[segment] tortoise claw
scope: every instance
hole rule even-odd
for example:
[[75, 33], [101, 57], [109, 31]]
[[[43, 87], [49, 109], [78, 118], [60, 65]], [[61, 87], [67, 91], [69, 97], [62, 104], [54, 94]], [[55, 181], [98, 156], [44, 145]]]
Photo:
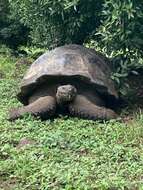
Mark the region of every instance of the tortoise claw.
[[9, 113], [8, 120], [11, 121], [15, 121], [13, 120], [18, 119], [19, 115], [18, 110], [20, 109], [16, 108], [14, 108], [10, 110]]

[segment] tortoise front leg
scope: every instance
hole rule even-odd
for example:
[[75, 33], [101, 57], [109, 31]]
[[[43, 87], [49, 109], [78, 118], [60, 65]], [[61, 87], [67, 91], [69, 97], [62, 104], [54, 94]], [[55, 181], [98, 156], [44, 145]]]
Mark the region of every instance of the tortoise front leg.
[[113, 110], [98, 106], [93, 103], [84, 96], [82, 95], [77, 95], [74, 101], [69, 105], [69, 109], [70, 115], [75, 116], [86, 119], [99, 120], [97, 119], [102, 120], [106, 120], [113, 119], [117, 117], [117, 115]]
[[42, 119], [49, 118], [55, 114], [56, 104], [55, 98], [54, 98], [51, 96], [43, 96], [45, 97], [41, 97], [36, 100], [28, 105], [20, 108], [16, 108], [10, 111], [9, 117], [9, 121], [10, 119], [11, 121], [19, 118], [22, 118], [25, 113], [29, 113], [35, 116], [40, 116]]

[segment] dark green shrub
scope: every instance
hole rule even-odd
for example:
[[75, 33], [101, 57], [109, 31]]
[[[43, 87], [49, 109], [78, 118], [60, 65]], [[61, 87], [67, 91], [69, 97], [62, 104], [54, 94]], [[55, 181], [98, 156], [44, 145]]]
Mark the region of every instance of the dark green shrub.
[[22, 44], [26, 44], [28, 37], [28, 31], [27, 27], [20, 23], [19, 18], [16, 16], [14, 16], [11, 10], [10, 5], [8, 0], [0, 0], [0, 35], [0, 42], [1, 44], [5, 44], [12, 48], [16, 49], [18, 45]]
[[23, 23], [30, 28], [31, 32], [31, 37], [35, 45], [42, 47], [46, 47], [50, 48], [54, 47], [68, 43], [73, 43], [82, 44], [92, 33], [99, 26], [100, 22], [100, 14], [102, 6], [102, 0], [98, 1], [92, 0], [88, 1], [84, 0], [65, 0], [61, 1], [53, 0], [42, 0], [44, 1], [36, 0], [24, 0], [26, 1], [18, 0], [10, 0], [14, 13], [20, 16]]
[[92, 38], [94, 41], [94, 46], [98, 46], [99, 49], [108, 55], [112, 59], [115, 72], [113, 77], [117, 80], [118, 84], [120, 81], [120, 79], [124, 78], [131, 72], [143, 66], [143, 61], [142, 57], [143, 53], [143, 1], [141, 0], [136, 1], [134, 0], [120, 1], [122, 0], [109, 0], [104, 2], [102, 13], [102, 23], [98, 30]]

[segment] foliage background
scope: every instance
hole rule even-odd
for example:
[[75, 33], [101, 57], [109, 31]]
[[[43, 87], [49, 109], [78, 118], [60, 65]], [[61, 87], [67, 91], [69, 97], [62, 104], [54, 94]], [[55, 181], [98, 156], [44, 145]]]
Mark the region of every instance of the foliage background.
[[28, 28], [22, 24], [17, 16], [15, 16], [11, 13], [11, 9], [10, 4], [8, 0], [0, 0], [0, 44], [4, 44], [8, 46], [13, 49], [16, 49], [19, 45], [26, 44], [27, 40], [28, 40]]
[[97, 33], [95, 33], [95, 42], [98, 36], [98, 47], [99, 45], [101, 51], [105, 52], [108, 56], [112, 58], [113, 65], [115, 70], [114, 77], [115, 77], [119, 80], [121, 78], [126, 77], [129, 73], [135, 69], [142, 67], [143, 65], [142, 55], [143, 51], [142, 46], [143, 48], [143, 1], [136, 1], [132, 0], [122, 1], [117, 0], [113, 1], [114, 0], [109, 0], [104, 2], [102, 13], [102, 23], [99, 28]]
[[46, 47], [51, 48], [68, 43], [75, 43], [82, 44], [86, 39], [100, 24], [100, 14], [102, 7], [101, 5], [103, 1], [96, 1], [92, 0], [88, 1], [82, 0], [83, 1], [78, 0], [74, 0], [70, 1], [71, 0], [56, 1], [58, 0], [50, 1], [52, 0], [37, 1], [25, 0], [27, 1], [16, 0], [12, 0], [11, 3], [13, 10], [14, 14], [19, 15], [22, 23], [23, 23], [31, 29], [30, 34], [34, 44], [42, 47], [48, 46]]

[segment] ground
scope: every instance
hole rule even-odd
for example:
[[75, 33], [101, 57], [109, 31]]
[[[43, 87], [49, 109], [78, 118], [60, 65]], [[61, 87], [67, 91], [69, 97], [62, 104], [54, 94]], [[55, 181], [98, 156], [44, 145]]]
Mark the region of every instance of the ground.
[[[0, 56], [0, 98], [0, 182], [0, 189], [3, 190], [86, 190], [98, 189], [103, 190], [114, 190], [118, 189], [139, 190], [143, 190], [143, 115], [140, 108], [136, 109], [137, 112], [132, 111], [132, 114], [121, 119], [100, 123], [76, 118], [60, 117], [53, 120], [42, 121], [27, 114], [25, 117], [14, 122], [10, 122], [7, 120], [9, 108], [21, 105], [16, 99], [16, 95], [19, 86], [19, 82], [23, 75], [24, 71], [27, 66], [27, 62], [17, 62], [17, 59], [13, 57]], [[121, 114], [121, 116], [128, 115], [128, 109], [124, 109]]]

